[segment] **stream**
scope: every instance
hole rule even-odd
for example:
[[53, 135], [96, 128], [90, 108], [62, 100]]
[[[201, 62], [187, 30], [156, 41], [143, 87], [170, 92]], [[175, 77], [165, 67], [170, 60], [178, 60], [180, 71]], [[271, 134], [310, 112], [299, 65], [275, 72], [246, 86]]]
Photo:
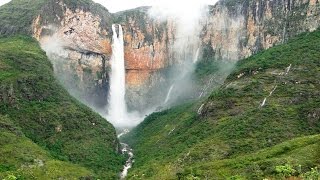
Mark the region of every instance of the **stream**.
[[[122, 154], [127, 154], [128, 156], [128, 158], [124, 166], [123, 165], [123, 169], [121, 173], [120, 174], [120, 178], [121, 180], [125, 179], [126, 175], [127, 177], [128, 171], [132, 166], [132, 165], [134, 162], [133, 156], [134, 158], [133, 150], [128, 144], [121, 142], [120, 141], [121, 149]], [[119, 134], [118, 133], [118, 138], [119, 138], [124, 135], [130, 132], [129, 130], [125, 129], [124, 131]]]

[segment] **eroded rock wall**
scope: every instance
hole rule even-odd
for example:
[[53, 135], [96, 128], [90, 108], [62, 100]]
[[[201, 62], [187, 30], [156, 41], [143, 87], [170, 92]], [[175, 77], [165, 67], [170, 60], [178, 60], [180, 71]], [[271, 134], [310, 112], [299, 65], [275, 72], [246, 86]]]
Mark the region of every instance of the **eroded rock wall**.
[[[179, 63], [173, 49], [177, 38], [177, 25], [174, 19], [162, 19], [152, 18], [148, 12], [151, 7], [143, 7], [114, 14], [110, 14], [106, 9], [95, 4], [69, 4], [69, 1], [55, 0], [49, 0], [48, 6], [44, 6], [40, 14], [34, 18], [32, 26], [33, 35], [43, 44], [50, 44], [46, 47], [49, 52], [53, 49], [53, 59], [58, 59], [55, 64], [58, 74], [63, 74], [63, 81], [82, 99], [89, 103], [103, 107], [107, 104], [108, 92], [108, 79], [109, 59], [111, 55], [112, 34], [111, 26], [114, 22], [122, 25], [124, 30], [127, 94], [129, 108], [141, 110], [161, 103], [167, 91], [169, 78], [168, 72], [171, 67]], [[202, 48], [209, 48], [213, 59], [219, 60], [234, 61], [247, 57], [259, 51], [284, 42], [291, 37], [303, 32], [316, 30], [320, 23], [319, 0], [222, 0], [214, 6], [210, 6], [208, 15], [202, 18], [200, 22], [200, 38]], [[57, 50], [55, 46], [63, 47]]]
[[54, 66], [56, 75], [73, 95], [86, 103], [97, 108], [104, 108], [107, 104], [109, 85], [108, 73], [109, 61], [111, 53], [111, 32], [110, 28], [113, 22], [111, 14], [104, 8], [97, 4], [85, 4], [69, 5], [70, 1], [56, 0], [50, 0], [47, 5], [42, 8], [41, 12], [34, 20], [32, 26], [33, 35], [41, 44], [42, 48], [46, 51]]
[[320, 2], [316, 0], [248, 0], [238, 1], [226, 0], [220, 2], [215, 6], [210, 8], [210, 14], [205, 25], [202, 38], [205, 45], [209, 45], [213, 48], [215, 57], [223, 59], [236, 60], [249, 56], [261, 50], [269, 48], [277, 44], [282, 43], [292, 37], [303, 32], [314, 31], [319, 27], [320, 19]]

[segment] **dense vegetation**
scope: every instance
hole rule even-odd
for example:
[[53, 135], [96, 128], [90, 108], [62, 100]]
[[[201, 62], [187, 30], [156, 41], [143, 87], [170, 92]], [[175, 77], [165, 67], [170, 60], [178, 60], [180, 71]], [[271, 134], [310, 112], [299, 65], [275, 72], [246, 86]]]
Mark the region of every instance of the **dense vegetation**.
[[[165, 111], [152, 114], [125, 138], [135, 150], [136, 160], [129, 178], [136, 179], [255, 179], [271, 178], [278, 179], [294, 176], [309, 179], [319, 179], [320, 151], [320, 121], [320, 81], [320, 31], [301, 35], [288, 43], [268, 50], [239, 62], [222, 87], [216, 90], [202, 102], [184, 104]], [[71, 97], [54, 79], [51, 66], [45, 54], [34, 40], [28, 37], [0, 38], [0, 179], [116, 179], [124, 160], [118, 153], [119, 144], [113, 127], [98, 115]], [[41, 14], [42, 22], [50, 24], [61, 23], [57, 19], [63, 16], [63, 9], [53, 0], [13, 0], [6, 5], [0, 7], [0, 35], [32, 34], [31, 25], [36, 16]], [[64, 3], [72, 10], [79, 8], [101, 16], [101, 26], [110, 27], [112, 22], [127, 21], [128, 15], [145, 19], [145, 8], [117, 14], [112, 17], [105, 8], [88, 0], [65, 0]], [[289, 26], [288, 37], [303, 30], [297, 28], [306, 15], [305, 8], [301, 8], [285, 17], [280, 9], [270, 21], [263, 21], [269, 34], [282, 33], [283, 29], [278, 23]], [[203, 50], [204, 57], [197, 65], [194, 78], [204, 84], [210, 81], [214, 74], [221, 75], [231, 69], [223, 67], [228, 65], [212, 60], [213, 54], [211, 48]], [[223, 2], [233, 13], [244, 0], [224, 0]], [[146, 32], [146, 26], [141, 19], [136, 26]], [[242, 11], [255, 7], [256, 3], [248, 3]], [[152, 35], [146, 33], [145, 37], [147, 42], [152, 42]], [[225, 80], [223, 75], [215, 84]], [[161, 25], [160, 32], [166, 27]], [[206, 87], [210, 90], [214, 85]]]
[[37, 14], [41, 13], [41, 7], [45, 4], [46, 0], [12, 0], [12, 1], [0, 7], [0, 34], [6, 34], [4, 35], [15, 34], [31, 34], [31, 26], [33, 21]]
[[0, 179], [12, 180], [16, 178], [21, 179], [30, 179], [34, 178], [39, 179], [60, 179], [58, 178], [75, 179], [93, 177], [94, 173], [78, 165], [72, 164], [68, 162], [60, 161], [55, 159], [45, 150], [37, 145], [24, 135], [20, 128], [13, 124], [13, 121], [6, 116], [1, 115], [0, 118], [0, 156]]
[[[48, 25], [46, 24], [55, 25], [60, 23], [59, 18], [64, 16], [61, 7], [56, 0], [13, 0], [8, 3], [0, 7], [0, 35], [15, 35], [17, 34], [32, 35], [32, 26], [34, 21], [38, 15], [41, 15], [41, 24]], [[85, 11], [89, 11], [96, 15], [99, 15], [101, 18], [101, 26], [106, 27], [111, 27], [112, 19], [111, 15], [106, 8], [99, 4], [95, 3], [91, 0], [64, 0], [63, 3], [67, 5], [68, 8], [72, 10], [81, 9]]]
[[315, 167], [320, 166], [320, 145], [319, 141], [320, 127], [320, 59], [320, 31], [303, 34], [293, 39], [284, 45], [280, 45], [243, 60], [236, 65], [234, 71], [227, 79], [222, 87], [216, 90], [205, 100], [201, 103], [193, 103], [180, 106], [161, 112], [154, 113], [124, 138], [135, 150], [135, 164], [129, 176], [133, 179], [173, 179], [177, 178], [186, 179], [253, 179], [274, 178], [278, 179], [293, 176], [315, 179], [319, 179], [319, 170]]
[[52, 177], [60, 177], [64, 179], [70, 177], [72, 179], [82, 177], [97, 177], [105, 179], [111, 179], [116, 178], [118, 172], [120, 172], [124, 158], [118, 154], [118, 142], [115, 131], [112, 125], [70, 96], [55, 79], [53, 75], [52, 67], [44, 52], [40, 48], [36, 41], [29, 37], [19, 36], [21, 37], [0, 38], [0, 127], [1, 131], [0, 170], [0, 179], [9, 173], [27, 179], [31, 177], [39, 177], [39, 179], [49, 179]]

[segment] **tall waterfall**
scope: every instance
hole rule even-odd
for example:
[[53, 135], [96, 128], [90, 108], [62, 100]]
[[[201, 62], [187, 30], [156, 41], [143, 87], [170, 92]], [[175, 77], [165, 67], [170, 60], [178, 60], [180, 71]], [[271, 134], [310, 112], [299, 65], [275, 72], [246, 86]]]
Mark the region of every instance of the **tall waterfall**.
[[124, 48], [123, 31], [121, 25], [119, 25], [119, 35], [117, 34], [116, 29], [116, 25], [112, 25], [113, 35], [112, 53], [111, 64], [110, 88], [110, 94], [108, 114], [108, 120], [112, 123], [116, 125], [120, 125], [121, 126], [126, 124], [127, 111], [126, 107], [125, 96], [125, 75], [124, 52]]

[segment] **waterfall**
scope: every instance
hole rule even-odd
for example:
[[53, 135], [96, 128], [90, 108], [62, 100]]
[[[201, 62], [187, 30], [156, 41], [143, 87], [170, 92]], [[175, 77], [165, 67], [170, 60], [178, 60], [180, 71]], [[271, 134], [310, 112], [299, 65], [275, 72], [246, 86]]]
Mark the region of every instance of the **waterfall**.
[[261, 107], [265, 106], [267, 98], [264, 98], [263, 102], [260, 104], [260, 108]]
[[286, 69], [285, 72], [286, 70], [285, 75], [286, 75], [290, 72], [292, 65], [291, 63]]
[[200, 48], [198, 48], [194, 57], [193, 62], [194, 64], [198, 61], [199, 57]]
[[198, 110], [197, 112], [199, 116], [200, 114], [201, 116], [203, 108], [205, 104], [202, 104]]
[[123, 33], [121, 25], [118, 25], [119, 29], [119, 35], [117, 34], [115, 25], [112, 25], [113, 35], [112, 53], [111, 62], [110, 88], [110, 95], [108, 111], [108, 119], [111, 123], [122, 126], [126, 124], [126, 118], [127, 112], [125, 98], [125, 75], [124, 52], [124, 46]]
[[[121, 25], [118, 25], [119, 29], [119, 34], [117, 34], [115, 25], [112, 25], [113, 36], [112, 53], [111, 63], [110, 86], [110, 94], [108, 114], [107, 118], [110, 122], [116, 126], [127, 126], [131, 123], [128, 120], [130, 119], [126, 108], [125, 95], [125, 73], [124, 52], [124, 48], [123, 31]], [[125, 164], [121, 173], [120, 174], [120, 179], [124, 179], [127, 175], [129, 169], [131, 168], [134, 161], [133, 158], [133, 151], [126, 143], [121, 143], [122, 154], [127, 154], [129, 157]], [[126, 128], [123, 132], [118, 135], [118, 138], [130, 132]]]
[[172, 84], [167, 94], [164, 104], [165, 104], [169, 101], [171, 94], [172, 91], [174, 87], [174, 84]]

